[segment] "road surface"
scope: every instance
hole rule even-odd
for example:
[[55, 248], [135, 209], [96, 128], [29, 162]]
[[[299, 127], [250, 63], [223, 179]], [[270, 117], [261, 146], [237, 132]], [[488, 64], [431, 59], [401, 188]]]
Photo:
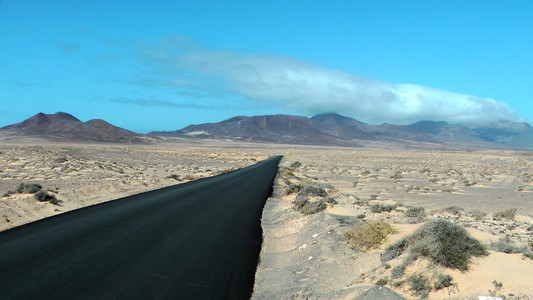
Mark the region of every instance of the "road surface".
[[254, 278], [262, 240], [260, 222], [263, 206], [272, 189], [272, 181], [275, 176], [281, 156], [277, 156], [252, 166], [222, 175], [124, 198], [69, 212], [28, 224], [0, 233], [0, 299], [248, 299], [252, 293]]

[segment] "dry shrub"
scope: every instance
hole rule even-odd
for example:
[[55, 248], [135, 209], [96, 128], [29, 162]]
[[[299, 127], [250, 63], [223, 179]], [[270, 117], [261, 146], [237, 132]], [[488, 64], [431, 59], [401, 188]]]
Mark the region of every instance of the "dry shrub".
[[370, 210], [373, 214], [374, 213], [391, 212], [397, 208], [397, 205], [395, 204], [373, 204], [370, 206]]
[[502, 218], [510, 220], [514, 220], [517, 209], [515, 208], [510, 208], [503, 211], [497, 212], [493, 214], [493, 217], [496, 218]]
[[301, 183], [296, 183], [298, 184], [292, 183], [290, 183], [285, 192], [286, 195], [288, 195], [300, 192], [303, 187], [303, 184]]
[[483, 219], [487, 214], [484, 212], [478, 209], [475, 209], [470, 212], [472, 217], [476, 220], [479, 221]]
[[305, 186], [300, 190], [295, 199], [292, 203], [295, 210], [307, 215], [313, 214], [322, 211], [327, 208], [327, 203], [334, 204], [337, 202], [334, 199], [330, 197], [323, 187], [320, 184], [315, 183]]
[[33, 194], [39, 192], [42, 188], [43, 187], [39, 184], [35, 183], [22, 183], [18, 185], [14, 191], [9, 191], [2, 196], [6, 197], [10, 195], [18, 193], [19, 194]]
[[173, 179], [179, 181], [181, 181], [181, 179], [179, 175], [175, 174], [172, 174], [166, 177], [168, 179]]
[[60, 202], [61, 201], [57, 199], [55, 195], [49, 194], [47, 192], [43, 191], [38, 191], [40, 192], [35, 193], [34, 197], [39, 201], [42, 202], [49, 202], [53, 204], [58, 205]]
[[309, 215], [317, 213], [322, 211], [326, 209], [327, 208], [327, 204], [323, 201], [308, 201], [301, 207], [300, 212], [304, 214], [305, 215]]
[[527, 245], [527, 249], [525, 249], [523, 253], [524, 257], [526, 257], [533, 260], [533, 239], [531, 239]]
[[379, 286], [384, 286], [388, 283], [388, 279], [386, 278], [381, 278], [377, 280], [376, 285]]
[[453, 284], [453, 278], [452, 276], [439, 273], [437, 279], [434, 283], [434, 288], [435, 290], [439, 290], [443, 288], [452, 286]]
[[421, 296], [421, 298], [427, 298], [432, 289], [429, 283], [429, 278], [424, 275], [420, 273], [415, 273], [408, 278], [408, 282], [410, 283], [411, 289], [414, 293], [416, 295]]
[[500, 238], [497, 242], [491, 244], [491, 249], [498, 252], [501, 252], [509, 254], [514, 253], [521, 253], [525, 251], [527, 247], [519, 247], [512, 243], [508, 235]]
[[388, 223], [384, 221], [380, 220], [381, 221], [359, 222], [356, 226], [344, 233], [343, 239], [348, 245], [352, 249], [360, 251], [367, 251], [379, 248], [386, 240], [388, 235], [398, 231]]
[[448, 212], [449, 213], [457, 216], [461, 215], [461, 212], [465, 209], [455, 206], [451, 206], [443, 209], [444, 212]]
[[404, 213], [405, 216], [408, 217], [425, 217], [426, 215], [425, 209], [422, 207], [409, 207]]
[[397, 257], [408, 251], [410, 252], [410, 257], [415, 260], [419, 257], [426, 257], [434, 263], [445, 267], [462, 270], [467, 270], [472, 256], [483, 256], [488, 255], [486, 247], [477, 240], [471, 237], [469, 233], [462, 227], [456, 224], [443, 220], [434, 220], [426, 223], [413, 233], [390, 246], [386, 248], [382, 258], [383, 261], [388, 261]]
[[187, 180], [191, 181], [198, 180], [204, 178], [204, 177], [200, 175], [196, 175], [188, 174], [184, 176], [184, 179]]

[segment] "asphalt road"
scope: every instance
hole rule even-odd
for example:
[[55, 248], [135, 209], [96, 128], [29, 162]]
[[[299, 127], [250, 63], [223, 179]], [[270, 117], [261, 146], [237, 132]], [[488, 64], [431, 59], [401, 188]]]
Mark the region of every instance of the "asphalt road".
[[222, 175], [120, 199], [73, 211], [25, 225], [0, 233], [0, 299], [248, 299], [252, 292], [255, 274], [262, 238], [260, 223], [263, 206], [272, 189], [272, 184], [281, 156], [277, 156], [252, 166]]

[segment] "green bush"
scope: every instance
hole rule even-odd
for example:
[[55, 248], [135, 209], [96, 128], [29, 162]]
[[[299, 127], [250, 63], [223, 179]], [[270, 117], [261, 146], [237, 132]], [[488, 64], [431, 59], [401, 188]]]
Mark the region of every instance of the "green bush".
[[380, 278], [376, 283], [376, 285], [380, 286], [384, 286], [388, 283], [388, 279], [386, 278]]
[[402, 286], [405, 282], [405, 280], [402, 280], [394, 282], [392, 284], [393, 287], [398, 288]]
[[384, 221], [373, 221], [369, 222], [359, 222], [356, 226], [344, 233], [343, 239], [348, 245], [352, 249], [360, 251], [366, 251], [379, 248], [386, 240], [388, 235], [397, 232], [395, 228], [388, 223]]
[[291, 182], [286, 190], [285, 194], [288, 195], [300, 192], [303, 187], [304, 186], [300, 183], [296, 184], [292, 183]]
[[391, 212], [391, 211], [396, 209], [397, 207], [397, 205], [392, 205], [376, 204], [372, 204], [370, 207], [370, 211], [373, 213]]
[[170, 174], [172, 175], [169, 175], [165, 178], [169, 179], [173, 179], [177, 181], [182, 181], [179, 175], [175, 174]]
[[434, 283], [434, 288], [435, 290], [439, 290], [446, 287], [452, 286], [454, 284], [452, 283], [453, 279], [452, 276], [449, 275], [439, 274], [437, 279]]
[[[328, 194], [325, 190], [321, 185], [314, 183], [309, 185], [304, 186], [298, 193], [295, 199], [292, 203], [295, 210], [299, 211], [304, 214], [308, 215], [316, 213], [322, 211], [327, 208], [327, 203], [335, 204], [337, 202], [332, 198]], [[309, 200], [315, 198], [314, 202]], [[316, 198], [322, 198], [317, 200]]]
[[405, 216], [408, 217], [425, 217], [426, 215], [425, 209], [422, 207], [409, 207], [404, 213]]
[[414, 258], [422, 257], [426, 257], [434, 263], [445, 267], [462, 270], [467, 270], [472, 256], [483, 256], [488, 255], [486, 248], [477, 240], [471, 237], [469, 233], [462, 227], [448, 221], [442, 220], [434, 220], [426, 223], [413, 233], [390, 246], [386, 248], [381, 260], [386, 261], [396, 258], [408, 250]]
[[14, 189], [16, 190], [6, 192], [3, 196], [6, 197], [10, 196], [12, 194], [17, 194], [15, 193], [22, 194], [33, 194], [41, 190], [42, 188], [43, 187], [39, 184], [35, 183], [21, 183]]
[[43, 202], [49, 202], [56, 205], [59, 204], [60, 200], [57, 199], [55, 195], [48, 194], [47, 192], [43, 191], [38, 191], [34, 196], [38, 201]]
[[506, 236], [501, 238], [496, 242], [491, 244], [491, 249], [498, 252], [509, 253], [507, 254], [516, 253], [520, 253], [524, 251], [526, 247], [518, 247], [513, 244], [510, 240], [509, 236]]
[[429, 279], [424, 275], [419, 273], [411, 275], [408, 279], [409, 284], [410, 282], [411, 290], [415, 293], [413, 294], [418, 295], [423, 298], [427, 298], [432, 289], [429, 283]]
[[533, 250], [527, 249], [525, 251], [524, 249], [523, 256], [525, 257], [533, 260]]
[[308, 201], [301, 207], [300, 212], [304, 214], [305, 215], [309, 215], [317, 213], [322, 211], [326, 209], [327, 207], [326, 203], [322, 200], [318, 201]]
[[42, 189], [42, 187], [40, 184], [32, 183], [22, 183], [16, 188], [15, 192], [20, 193], [34, 194]]
[[426, 213], [424, 208], [422, 207], [409, 207], [404, 213], [404, 214], [408, 219], [408, 223], [413, 224], [420, 223], [426, 220]]

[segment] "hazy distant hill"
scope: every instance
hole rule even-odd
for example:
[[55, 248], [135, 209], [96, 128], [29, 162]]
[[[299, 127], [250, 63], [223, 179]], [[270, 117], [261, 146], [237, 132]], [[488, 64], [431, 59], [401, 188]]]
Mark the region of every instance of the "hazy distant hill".
[[330, 113], [326, 114], [320, 114], [311, 118], [314, 127], [318, 130], [340, 137], [350, 139], [373, 140], [413, 141], [424, 142], [436, 142], [435, 140], [417, 131], [411, 129], [405, 126], [388, 124], [378, 125], [372, 125], [355, 120], [355, 119], [343, 116], [336, 113]]
[[49, 114], [39, 113], [30, 118], [18, 123], [1, 128], [0, 131], [15, 136], [37, 137], [54, 140], [69, 141], [87, 141], [102, 142], [125, 143], [141, 143], [148, 142], [157, 138], [139, 134], [120, 128], [110, 124], [103, 120], [95, 119], [85, 122], [83, 122], [71, 115], [63, 112], [59, 112], [54, 114]]
[[467, 126], [461, 125], [454, 125], [444, 122], [422, 121], [409, 125], [408, 127], [450, 145], [469, 146], [474, 146], [490, 148], [533, 149], [533, 128], [529, 124], [524, 122], [520, 123], [508, 121], [502, 121], [485, 124], [471, 125]]
[[152, 132], [149, 134], [164, 136], [187, 137], [206, 137], [224, 139], [271, 142], [279, 143], [300, 144], [339, 145], [350, 145], [354, 146], [357, 144], [349, 139], [332, 135], [314, 128], [313, 123], [310, 119], [301, 116], [279, 115], [268, 115], [264, 116], [255, 116], [251, 117], [239, 116], [217, 123], [208, 123], [197, 125], [191, 125], [179, 130], [167, 132]]

